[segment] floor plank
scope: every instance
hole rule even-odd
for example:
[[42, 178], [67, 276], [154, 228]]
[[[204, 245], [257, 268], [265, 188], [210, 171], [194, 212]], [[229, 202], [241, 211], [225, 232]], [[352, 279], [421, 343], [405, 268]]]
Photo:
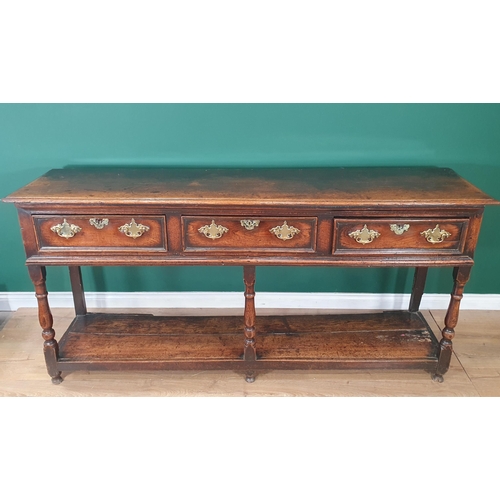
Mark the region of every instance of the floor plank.
[[3, 327], [11, 317], [13, 313], [14, 312], [8, 311], [0, 311], [0, 331], [1, 331]]

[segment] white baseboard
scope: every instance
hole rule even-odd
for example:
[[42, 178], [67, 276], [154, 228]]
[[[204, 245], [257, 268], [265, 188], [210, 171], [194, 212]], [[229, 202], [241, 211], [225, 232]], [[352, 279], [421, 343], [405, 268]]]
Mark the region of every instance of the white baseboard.
[[[88, 308], [122, 308], [135, 309], [154, 308], [205, 309], [227, 308], [243, 309], [244, 299], [243, 292], [86, 292], [86, 300]], [[264, 292], [256, 294], [255, 300], [256, 308], [261, 310], [270, 309], [377, 309], [392, 310], [405, 309], [409, 301], [409, 294], [332, 293], [287, 293]], [[0, 292], [0, 311], [14, 311], [21, 307], [38, 307], [33, 292]], [[461, 309], [478, 310], [500, 310], [500, 294], [465, 294], [461, 304]], [[447, 309], [450, 298], [449, 294], [424, 294], [420, 309]], [[62, 308], [73, 307], [72, 292], [51, 292], [48, 297], [52, 308]]]

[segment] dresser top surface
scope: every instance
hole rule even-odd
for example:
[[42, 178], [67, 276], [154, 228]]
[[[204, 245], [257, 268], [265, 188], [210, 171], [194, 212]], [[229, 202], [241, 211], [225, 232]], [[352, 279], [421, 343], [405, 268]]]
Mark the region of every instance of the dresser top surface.
[[61, 169], [54, 169], [7, 197], [3, 201], [23, 204], [57, 205], [66, 204], [157, 204], [180, 205], [192, 204], [211, 205], [321, 206], [414, 206], [487, 205], [499, 203], [448, 168], [432, 167], [388, 167], [232, 168], [113, 167], [69, 167]]

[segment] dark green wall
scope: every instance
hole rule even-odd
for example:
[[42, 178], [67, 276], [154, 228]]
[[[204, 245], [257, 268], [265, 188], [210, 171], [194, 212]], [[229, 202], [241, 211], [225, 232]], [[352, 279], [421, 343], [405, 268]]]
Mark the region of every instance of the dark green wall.
[[[48, 169], [74, 165], [112, 165], [243, 166], [404, 166], [427, 165], [448, 166], [496, 198], [500, 200], [500, 105], [494, 104], [204, 104], [98, 104], [94, 105], [82, 104], [5, 104], [0, 106], [0, 197], [4, 196], [41, 175]], [[108, 268], [84, 269], [87, 290], [111, 291], [218, 290], [241, 290], [241, 268]], [[260, 291], [320, 291], [399, 292], [408, 291], [411, 280], [411, 270], [371, 269], [335, 269], [313, 268], [295, 270], [275, 268], [259, 268], [257, 286]], [[473, 293], [500, 293], [500, 207], [490, 207], [486, 210], [472, 277], [466, 291]], [[15, 210], [12, 205], [0, 204], [1, 250], [0, 291], [32, 291], [24, 264], [24, 254]], [[446, 292], [450, 290], [450, 270], [431, 270], [427, 292]], [[50, 268], [48, 277], [50, 291], [69, 290], [65, 268]]]

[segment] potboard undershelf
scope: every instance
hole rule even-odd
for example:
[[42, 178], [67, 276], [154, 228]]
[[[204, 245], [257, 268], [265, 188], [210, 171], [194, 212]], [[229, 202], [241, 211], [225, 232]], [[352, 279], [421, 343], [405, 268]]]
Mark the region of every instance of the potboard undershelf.
[[[279, 368], [281, 363], [294, 363], [298, 367], [309, 368], [308, 362], [314, 362], [314, 367], [357, 366], [397, 367], [403, 362], [406, 367], [409, 362], [418, 366], [433, 365], [437, 362], [439, 345], [429, 325], [421, 313], [411, 313], [403, 311], [387, 311], [382, 313], [286, 316], [261, 316], [256, 319], [256, 342], [257, 358], [256, 365]], [[230, 361], [233, 367], [243, 369], [244, 323], [241, 317], [179, 317], [127, 314], [89, 314], [76, 317], [59, 343], [59, 367], [63, 370], [74, 364], [89, 363], [88, 368], [120, 368], [121, 363], [133, 364], [139, 368], [186, 367], [191, 363], [202, 363], [205, 368], [217, 368]]]

